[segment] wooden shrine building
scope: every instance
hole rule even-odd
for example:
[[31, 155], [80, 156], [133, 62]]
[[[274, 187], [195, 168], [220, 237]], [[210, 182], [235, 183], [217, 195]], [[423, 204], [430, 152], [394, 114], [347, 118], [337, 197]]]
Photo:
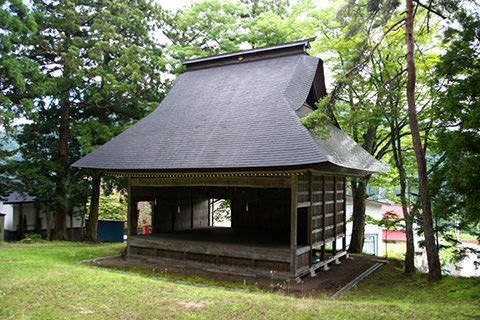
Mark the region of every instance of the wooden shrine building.
[[[327, 126], [327, 134], [322, 138], [316, 137], [301, 124], [300, 118], [315, 110], [315, 103], [326, 94], [322, 60], [305, 53], [311, 39], [185, 61], [186, 72], [177, 78], [172, 88], [154, 112], [98, 149], [76, 162], [73, 166], [100, 170], [106, 175], [123, 175], [129, 178], [129, 197], [127, 258], [169, 262], [246, 273], [272, 275], [278, 278], [296, 278], [312, 272], [329, 262], [337, 260], [346, 253], [345, 206], [346, 177], [363, 175], [384, 170], [382, 165], [337, 127]], [[229, 199], [231, 204], [231, 228], [212, 227], [211, 199]], [[139, 201], [152, 201], [152, 234], [137, 235], [138, 215], [137, 205]]]

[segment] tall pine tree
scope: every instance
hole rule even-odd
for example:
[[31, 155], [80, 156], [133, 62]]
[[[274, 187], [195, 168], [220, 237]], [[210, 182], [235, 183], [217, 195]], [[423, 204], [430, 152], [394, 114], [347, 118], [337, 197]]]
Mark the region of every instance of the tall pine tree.
[[[37, 125], [46, 126], [38, 131], [48, 133], [55, 142], [51, 146], [57, 149], [53, 158], [55, 174], [51, 176], [55, 184], [55, 239], [67, 239], [66, 220], [67, 216], [72, 210], [72, 202], [80, 191], [72, 191], [78, 184], [71, 180], [78, 178], [69, 166], [83, 154], [104, 143], [127, 127], [134, 121], [144, 116], [162, 97], [163, 79], [160, 73], [164, 70], [160, 51], [150, 37], [156, 10], [146, 1], [53, 1], [33, 0], [32, 5], [32, 13], [38, 28], [38, 32], [27, 37], [22, 43], [17, 45], [16, 50], [22, 50], [22, 55], [38, 64], [44, 78], [41, 83], [42, 91], [39, 99], [34, 101], [34, 111], [29, 119], [35, 120], [44, 111], [49, 118], [44, 121], [38, 121]], [[99, 184], [98, 175], [93, 174], [95, 185]], [[34, 90], [25, 91], [25, 96], [31, 95]]]
[[23, 45], [25, 39], [35, 33], [37, 29], [37, 25], [31, 12], [22, 1], [2, 1], [0, 9], [0, 125], [9, 130], [11, 124], [14, 119], [27, 115], [31, 110], [33, 104], [33, 100], [41, 91], [41, 75], [36, 62], [23, 54], [25, 49]]

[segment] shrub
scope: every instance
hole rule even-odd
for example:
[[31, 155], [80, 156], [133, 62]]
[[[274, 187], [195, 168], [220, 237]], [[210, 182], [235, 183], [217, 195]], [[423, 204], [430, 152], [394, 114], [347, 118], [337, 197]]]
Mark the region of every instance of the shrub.
[[24, 239], [23, 239], [18, 242], [25, 243], [36, 243], [41, 242], [43, 241], [42, 236], [41, 234], [33, 233], [28, 233], [30, 234], [26, 234]]

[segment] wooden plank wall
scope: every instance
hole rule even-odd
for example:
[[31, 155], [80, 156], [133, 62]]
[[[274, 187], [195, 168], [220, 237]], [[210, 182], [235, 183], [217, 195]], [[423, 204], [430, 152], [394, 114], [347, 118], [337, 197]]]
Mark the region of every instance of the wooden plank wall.
[[335, 240], [336, 238], [345, 236], [345, 213], [344, 209], [345, 197], [345, 177], [312, 175], [313, 192], [312, 197], [313, 199], [311, 208], [312, 212], [312, 237], [312, 246], [316, 247]]
[[208, 195], [199, 188], [158, 187], [131, 187], [131, 200], [132, 212], [136, 207], [136, 202], [141, 201], [154, 201], [152, 221], [152, 233], [163, 232], [169, 232], [194, 229], [208, 226]]
[[284, 234], [288, 235], [290, 226], [290, 219], [289, 215], [290, 209], [289, 189], [275, 188], [262, 189], [258, 188], [234, 188], [232, 200], [232, 228], [255, 230], [278, 234]]
[[175, 224], [174, 231], [189, 230], [199, 228], [203, 228], [208, 226], [208, 196], [197, 189], [191, 188], [177, 188], [177, 213], [175, 216]]
[[[302, 219], [298, 223], [298, 232], [307, 232], [306, 236], [299, 235], [298, 240], [306, 239], [307, 244], [314, 248], [321, 247], [322, 259], [325, 258], [327, 243], [332, 243], [333, 254], [335, 254], [337, 247], [337, 241], [340, 237], [342, 241], [342, 250], [346, 250], [346, 217], [345, 213], [346, 197], [346, 178], [338, 176], [313, 174], [298, 175], [297, 184], [297, 205], [298, 219]], [[297, 253], [297, 260], [301, 260], [298, 257], [307, 255], [303, 251]], [[302, 260], [311, 263], [310, 261], [303, 257]], [[296, 268], [302, 268], [301, 263]]]

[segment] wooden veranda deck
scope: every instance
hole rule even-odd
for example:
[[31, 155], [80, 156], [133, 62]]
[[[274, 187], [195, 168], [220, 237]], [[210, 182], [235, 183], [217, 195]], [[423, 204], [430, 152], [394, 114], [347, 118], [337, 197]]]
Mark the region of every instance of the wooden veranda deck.
[[[270, 234], [249, 232], [227, 228], [212, 227], [171, 233], [159, 233], [144, 235], [129, 236], [128, 241], [129, 258], [147, 258], [151, 260], [170, 259], [191, 261], [203, 264], [207, 267], [215, 265], [243, 273], [250, 273], [260, 275], [271, 275], [270, 270], [276, 270], [274, 277], [281, 278], [289, 278], [291, 251], [288, 237], [276, 234]], [[306, 251], [310, 247], [305, 247]]]

